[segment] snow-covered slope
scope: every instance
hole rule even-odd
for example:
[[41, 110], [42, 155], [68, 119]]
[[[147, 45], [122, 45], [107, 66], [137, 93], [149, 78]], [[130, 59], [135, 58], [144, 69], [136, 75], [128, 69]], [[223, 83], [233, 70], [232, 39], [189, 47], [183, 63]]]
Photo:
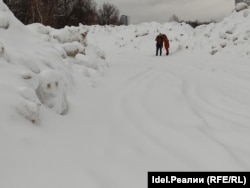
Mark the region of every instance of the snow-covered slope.
[[[123, 187], [147, 187], [147, 171], [196, 170], [249, 170], [250, 114], [250, 62], [250, 20], [249, 9], [240, 6], [219, 23], [202, 26], [194, 29], [184, 23], [144, 23], [139, 25], [121, 26], [90, 26], [68, 27], [58, 30], [39, 24], [25, 26], [18, 21], [4, 4], [0, 0], [0, 92], [0, 188], [51, 188], [86, 187], [97, 188], [106, 187], [110, 188]], [[159, 32], [167, 34], [170, 41], [170, 56], [155, 57], [155, 37]]]
[[243, 9], [241, 12], [233, 11], [230, 15], [223, 19], [220, 23], [216, 24], [211, 24], [207, 26], [202, 26], [196, 29], [194, 34], [195, 42], [192, 47], [197, 49], [198, 45], [212, 54], [225, 51], [232, 53], [236, 55], [245, 56], [249, 56], [250, 52], [249, 50], [250, 36], [249, 17], [250, 9]]
[[87, 41], [87, 31], [76, 28], [67, 28], [57, 31], [51, 28], [36, 24], [27, 27], [19, 22], [1, 1], [0, 26], [1, 39], [0, 43], [1, 51], [1, 74], [2, 78], [1, 85], [2, 96], [0, 100], [2, 105], [1, 114], [6, 118], [19, 121], [22, 117], [28, 120], [34, 124], [39, 124], [40, 120], [41, 106], [44, 105], [50, 108], [57, 113], [63, 115], [67, 113], [69, 109], [69, 105], [67, 99], [67, 94], [72, 88], [71, 86], [74, 82], [74, 69], [76, 69], [76, 64], [89, 76], [98, 69], [107, 66], [104, 53], [97, 47]]

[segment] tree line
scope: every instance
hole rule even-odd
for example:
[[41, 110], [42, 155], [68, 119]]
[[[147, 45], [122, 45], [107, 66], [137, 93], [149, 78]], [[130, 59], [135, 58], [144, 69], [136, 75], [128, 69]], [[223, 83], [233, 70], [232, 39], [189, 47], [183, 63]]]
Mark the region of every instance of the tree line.
[[21, 22], [25, 24], [37, 23], [41, 23], [44, 25], [48, 25], [55, 28], [61, 28], [67, 25], [70, 26], [78, 26], [80, 23], [86, 25], [96, 25], [94, 24], [103, 25], [120, 25], [120, 14], [118, 9], [115, 5], [108, 3], [104, 3], [98, 7], [94, 0], [3, 0], [4, 2]]
[[188, 24], [192, 27], [195, 28], [201, 25], [207, 25], [211, 23], [215, 23], [217, 22], [213, 20], [207, 21], [199, 21], [197, 20], [193, 21], [189, 21], [181, 20], [174, 14], [170, 17], [169, 22], [185, 23]]

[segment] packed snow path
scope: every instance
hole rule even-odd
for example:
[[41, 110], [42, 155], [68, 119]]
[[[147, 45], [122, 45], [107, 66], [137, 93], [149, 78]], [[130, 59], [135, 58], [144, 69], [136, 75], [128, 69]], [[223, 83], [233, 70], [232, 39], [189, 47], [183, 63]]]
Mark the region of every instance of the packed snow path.
[[202, 58], [186, 54], [167, 57], [156, 57], [138, 53], [132, 55], [134, 61], [126, 60], [130, 57], [119, 57], [111, 69], [109, 75], [98, 89], [95, 106], [88, 116], [92, 120], [91, 124], [95, 125], [96, 135], [100, 140], [101, 148], [109, 147], [112, 152], [119, 157], [136, 163], [144, 163], [145, 170], [169, 170], [184, 169], [195, 170], [199, 169], [214, 170], [237, 170], [249, 168], [248, 158], [249, 154], [248, 144], [249, 136], [249, 109], [249, 69], [247, 64], [239, 64], [235, 67], [224, 58], [222, 63], [209, 55], [202, 57], [206, 60], [201, 61]]
[[115, 187], [121, 183], [125, 187], [145, 187], [146, 171], [193, 170], [245, 170], [250, 168], [248, 160], [250, 152], [248, 144], [250, 133], [250, 119], [249, 112], [250, 108], [249, 85], [249, 66], [247, 61], [240, 61], [233, 56], [214, 57], [209, 54], [204, 55], [186, 53], [172, 54], [168, 57], [164, 56], [160, 57], [153, 56], [153, 47], [151, 52], [132, 52], [121, 55], [110, 56], [111, 66], [107, 74], [92, 96], [87, 106], [93, 105], [91, 109], [86, 109], [82, 113], [89, 118], [83, 118], [83, 125], [88, 127], [86, 132], [93, 144], [89, 143], [91, 151], [86, 152], [97, 157], [98, 164], [95, 173], [99, 174], [110, 187]]

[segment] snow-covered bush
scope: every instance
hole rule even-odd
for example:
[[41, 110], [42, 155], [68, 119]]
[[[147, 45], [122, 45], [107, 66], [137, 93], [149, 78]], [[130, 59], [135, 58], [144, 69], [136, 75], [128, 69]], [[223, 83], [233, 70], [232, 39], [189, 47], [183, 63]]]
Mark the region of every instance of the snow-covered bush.
[[227, 46], [227, 43], [223, 41], [223, 42], [220, 43], [220, 45], [223, 49], [224, 48]]
[[75, 42], [68, 43], [64, 43], [62, 46], [65, 51], [67, 55], [67, 56], [74, 57], [79, 53], [84, 54], [85, 54], [85, 50], [83, 46], [83, 44], [82, 46], [79, 42], [73, 41]]
[[233, 34], [233, 30], [235, 29], [230, 29], [226, 31], [226, 34], [228, 34], [232, 35]]
[[210, 52], [211, 55], [214, 55], [219, 51], [215, 49]]
[[30, 102], [32, 101], [23, 100], [23, 102], [22, 103], [18, 105], [17, 110], [18, 113], [26, 119], [33, 123], [33, 124], [37, 124], [39, 122], [40, 106], [42, 106], [38, 103]]
[[50, 30], [51, 30], [49, 26], [45, 26], [40, 23], [34, 23], [30, 25], [28, 25], [28, 29], [29, 28], [33, 31], [44, 35], [48, 35], [50, 34]]
[[3, 43], [0, 42], [0, 58], [2, 58], [6, 61], [9, 62], [9, 57], [7, 53], [6, 52], [5, 45], [4, 47]]
[[235, 6], [235, 10], [238, 12], [248, 8], [248, 4], [243, 2], [240, 3], [239, 3]]
[[37, 95], [41, 102], [43, 104], [52, 109], [59, 114], [63, 115], [67, 113], [68, 109], [68, 103], [66, 95], [66, 88], [65, 83], [63, 80], [63, 78], [59, 72], [51, 70], [45, 70], [47, 71], [43, 71], [40, 75], [40, 82], [38, 87], [36, 90]]
[[92, 60], [85, 55], [81, 54], [77, 54], [75, 58], [75, 63], [80, 65], [84, 65], [85, 67], [95, 69], [97, 70], [98, 68], [97, 62]]
[[4, 29], [8, 29], [9, 27], [9, 18], [7, 13], [3, 11], [0, 11], [0, 28]]
[[65, 50], [61, 44], [56, 44], [54, 47], [58, 52], [63, 59], [66, 59], [67, 58], [67, 54]]
[[19, 92], [23, 99], [22, 99], [20, 103], [17, 107], [17, 112], [25, 118], [34, 124], [38, 123], [39, 121], [40, 108], [41, 104], [34, 90], [27, 88], [23, 87], [19, 89]]
[[39, 77], [38, 75], [34, 73], [29, 71], [24, 71], [26, 72], [22, 72], [21, 75], [21, 76], [25, 81], [28, 86], [34, 90], [38, 88], [39, 84]]
[[96, 45], [92, 42], [89, 42], [88, 44], [88, 48], [86, 48], [86, 55], [89, 55], [90, 57], [99, 58], [103, 60], [104, 60], [106, 59], [105, 52], [102, 50]]
[[145, 33], [136, 34], [135, 38], [136, 36], [136, 38], [146, 36], [150, 33], [147, 32], [143, 32]]
[[81, 42], [84, 46], [85, 44], [88, 31], [82, 27], [65, 27], [65, 28], [58, 30], [53, 30], [52, 34], [54, 39], [58, 40], [61, 43], [68, 43], [76, 41], [79, 42]]
[[88, 31], [84, 31], [86, 32], [81, 32], [81, 36], [80, 41], [86, 48], [87, 44], [87, 37]]

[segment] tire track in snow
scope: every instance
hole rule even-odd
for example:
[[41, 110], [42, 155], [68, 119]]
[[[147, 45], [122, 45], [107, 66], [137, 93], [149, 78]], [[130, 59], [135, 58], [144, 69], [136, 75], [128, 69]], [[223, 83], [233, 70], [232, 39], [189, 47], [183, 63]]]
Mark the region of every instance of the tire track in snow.
[[[229, 125], [234, 124], [235, 126], [233, 130], [239, 129], [237, 125], [241, 125], [246, 131], [249, 126], [236, 121], [243, 118], [245, 123], [250, 121], [249, 117], [245, 114], [241, 114], [237, 112], [237, 110], [232, 111], [228, 110], [227, 106], [219, 101], [216, 97], [224, 99], [228, 97], [225, 93], [221, 92], [219, 88], [223, 87], [225, 88], [228, 86], [224, 86], [223, 83], [219, 83], [213, 80], [212, 87], [210, 83], [209, 85], [213, 90], [217, 92], [215, 95], [209, 95], [205, 96], [204, 91], [207, 87], [205, 86], [207, 81], [206, 75], [202, 78], [203, 82], [195, 81], [192, 79], [187, 81], [187, 80], [183, 81], [183, 93], [189, 103], [191, 108], [204, 123], [206, 126], [206, 128], [200, 128], [201, 132], [213, 142], [215, 142], [219, 145], [234, 159], [235, 163], [239, 164], [243, 169], [246, 168], [246, 163], [240, 159], [239, 155], [235, 152], [233, 152], [233, 148], [224, 143], [223, 140], [215, 136], [214, 133], [218, 128], [214, 126], [219, 124], [216, 122], [212, 122], [208, 120], [212, 117], [215, 119], [226, 122], [225, 124]], [[228, 126], [223, 129], [226, 131], [230, 130]], [[216, 99], [216, 101], [210, 101], [211, 97]], [[232, 98], [229, 99], [233, 100]], [[233, 117], [236, 116], [236, 118]]]
[[[204, 108], [208, 107], [206, 106], [213, 105], [204, 99], [202, 95], [199, 95], [199, 91], [202, 87], [200, 86], [198, 82], [197, 83], [189, 80], [186, 80], [186, 78], [181, 78], [181, 76], [176, 75], [176, 78], [178, 78], [182, 80], [181, 88], [183, 95], [183, 97], [187, 99], [186, 100], [190, 109], [203, 123], [201, 124], [205, 125], [205, 127], [199, 126], [201, 127], [197, 127], [203, 135], [209, 139], [210, 141], [215, 143], [215, 144], [220, 146], [234, 159], [235, 163], [237, 163], [243, 168], [245, 168], [245, 164], [233, 151], [232, 153], [232, 148], [229, 147], [225, 144], [213, 134], [214, 128], [207, 120], [206, 118], [207, 114], [209, 114], [216, 117], [217, 115], [213, 113], [214, 109], [210, 111], [205, 111], [206, 115], [204, 115]], [[203, 105], [201, 106], [199, 100], [203, 100]], [[223, 109], [219, 111], [223, 112]], [[222, 117], [217, 117], [220, 118]]]
[[[218, 79], [210, 72], [193, 67], [189, 64], [185, 65], [181, 63], [175, 62], [163, 63], [161, 59], [158, 62], [142, 64], [136, 64], [135, 69], [131, 69], [132, 73], [127, 69], [121, 72], [122, 80], [111, 86], [112, 90], [103, 98], [104, 102], [98, 105], [103, 114], [97, 118], [101, 122], [105, 122], [106, 126], [100, 129], [105, 130], [102, 139], [108, 137], [109, 141], [103, 144], [100, 139], [100, 145], [107, 148], [107, 156], [112, 155], [113, 160], [125, 156], [136, 164], [140, 159], [150, 166], [154, 160], [159, 159], [158, 164], [164, 161], [160, 156], [165, 157], [167, 162], [161, 167], [176, 169], [224, 169], [228, 170], [232, 169], [246, 169], [248, 162], [240, 157], [247, 146], [242, 146], [237, 149], [237, 144], [233, 145], [228, 137], [224, 138], [227, 134], [238, 129], [233, 125], [239, 122], [239, 116], [242, 121], [241, 131], [248, 128], [244, 121], [249, 122], [248, 114], [244, 113], [249, 106], [240, 103], [232, 95], [226, 96], [227, 88], [223, 81]], [[226, 101], [221, 102], [220, 99], [224, 99], [231, 100], [233, 107], [229, 109]], [[238, 131], [234, 133], [237, 139], [242, 132]], [[242, 114], [232, 108], [238, 109], [242, 108]], [[124, 67], [130, 66], [133, 67], [131, 63]], [[103, 109], [108, 106], [110, 109]], [[235, 123], [233, 120], [235, 115]], [[243, 154], [247, 156], [247, 152]]]
[[[200, 117], [206, 126], [206, 128], [200, 128], [200, 130], [204, 136], [205, 136], [211, 140], [211, 142], [214, 142], [226, 151], [234, 160], [235, 163], [240, 165], [242, 168], [246, 168], [246, 166], [244, 162], [238, 157], [236, 153], [232, 151], [232, 148], [231, 148], [224, 143], [223, 140], [221, 140], [214, 135], [214, 133], [216, 130], [215, 126], [208, 120], [207, 120], [209, 116], [219, 120], [225, 121], [229, 123], [231, 123], [231, 121], [223, 117], [223, 115], [224, 111], [219, 109], [218, 106], [216, 106], [208, 101], [208, 100], [204, 99], [202, 95], [199, 95], [198, 91], [201, 87], [197, 86], [190, 90], [191, 87], [186, 84], [185, 84], [184, 88], [186, 88], [184, 93], [187, 98], [188, 101], [190, 101], [190, 106], [192, 106], [193, 111], [195, 111], [198, 117]], [[202, 100], [203, 104], [203, 105], [197, 103], [201, 103], [200, 99]], [[214, 112], [215, 111], [219, 112], [218, 114]], [[206, 108], [210, 108], [209, 110]], [[217, 124], [219, 123], [214, 123]]]
[[[173, 141], [169, 139], [156, 138], [160, 135], [159, 132], [155, 131], [157, 129], [166, 130], [173, 134], [180, 135], [188, 140], [192, 143], [193, 141], [181, 132], [179, 123], [174, 123], [164, 118], [165, 122], [160, 122], [157, 117], [152, 116], [152, 111], [149, 110], [145, 101], [149, 98], [146, 94], [150, 92], [150, 88], [155, 85], [162, 78], [166, 75], [166, 71], [159, 70], [150, 68], [146, 71], [144, 71], [129, 78], [122, 88], [126, 88], [116, 97], [116, 109], [115, 111], [120, 113], [117, 117], [123, 117], [121, 119], [126, 119], [128, 122], [128, 124], [132, 124], [133, 128], [138, 128], [138, 133], [140, 132], [144, 134], [144, 138], [148, 139], [152, 142], [158, 147], [161, 147], [161, 150], [170, 152], [174, 157], [179, 159], [179, 161], [187, 161], [182, 164], [192, 164], [193, 168], [198, 162], [192, 157], [186, 156], [185, 160], [181, 157], [185, 153], [173, 147], [173, 144], [165, 144]], [[192, 113], [188, 113], [194, 117], [195, 124], [204, 124], [209, 126], [202, 116], [193, 106], [189, 99], [183, 102]], [[184, 98], [188, 99], [188, 96], [184, 90], [183, 92], [183, 81], [181, 77], [178, 77], [174, 80], [182, 80], [178, 89], [180, 89]], [[227, 148], [213, 137], [206, 135], [211, 141], [224, 148], [227, 152], [231, 153]], [[187, 128], [191, 128], [194, 126], [191, 122]], [[159, 87], [163, 86], [161, 82], [158, 86]], [[167, 72], [168, 78], [171, 73]], [[162, 101], [165, 99], [160, 96]], [[146, 116], [147, 120], [143, 120]], [[201, 162], [198, 166], [202, 166]], [[172, 135], [169, 137], [173, 139]], [[181, 124], [181, 128], [185, 128], [182, 126]], [[155, 125], [155, 128], [151, 127]], [[202, 133], [203, 135], [206, 133]]]
[[[183, 153], [181, 150], [176, 150], [176, 148], [171, 144], [172, 140], [167, 140], [163, 138], [158, 130], [159, 129], [163, 131], [167, 134], [169, 133], [179, 135], [180, 133], [176, 132], [174, 129], [170, 128], [163, 124], [159, 123], [159, 121], [151, 116], [150, 112], [145, 107], [143, 100], [148, 91], [149, 87], [157, 81], [162, 73], [151, 68], [144, 72], [131, 77], [127, 81], [122, 88], [126, 88], [115, 98], [116, 104], [115, 110], [118, 114], [119, 119], [125, 119], [129, 122], [126, 123], [135, 131], [140, 135], [140, 139], [147, 140], [149, 145], [145, 145], [144, 150], [146, 150], [158, 148], [162, 154], [166, 155], [166, 154], [170, 157], [172, 162], [176, 160], [176, 163], [182, 163], [183, 166], [190, 166], [186, 164], [192, 164], [193, 169], [194, 166], [199, 167], [203, 165], [201, 164], [197, 165], [192, 157], [186, 157], [185, 160], [182, 159]], [[143, 152], [149, 152], [148, 150]]]

